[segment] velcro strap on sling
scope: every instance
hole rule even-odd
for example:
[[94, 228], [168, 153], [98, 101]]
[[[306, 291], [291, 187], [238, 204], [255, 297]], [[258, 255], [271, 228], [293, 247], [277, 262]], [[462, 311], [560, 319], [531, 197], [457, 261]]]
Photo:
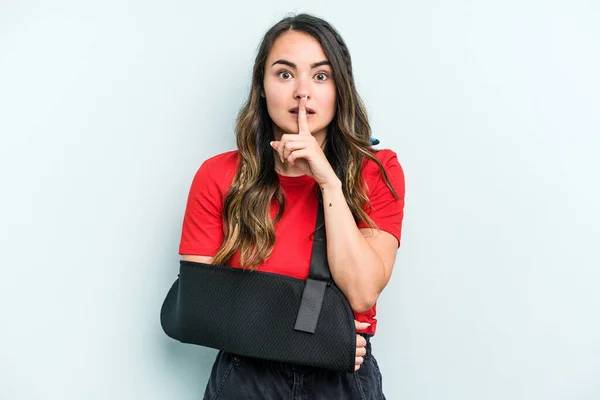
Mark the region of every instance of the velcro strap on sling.
[[314, 333], [316, 329], [317, 324], [324, 298], [325, 290], [328, 283], [324, 281], [315, 280], [308, 278], [306, 283], [294, 330], [303, 331], [309, 333]]

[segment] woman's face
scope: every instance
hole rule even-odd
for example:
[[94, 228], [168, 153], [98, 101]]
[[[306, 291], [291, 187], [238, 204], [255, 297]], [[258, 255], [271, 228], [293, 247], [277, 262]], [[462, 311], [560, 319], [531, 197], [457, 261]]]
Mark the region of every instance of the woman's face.
[[265, 64], [264, 79], [264, 91], [268, 112], [274, 124], [275, 140], [279, 140], [284, 133], [297, 134], [299, 130], [297, 108], [301, 97], [308, 96], [306, 105], [309, 130], [321, 145], [326, 137], [328, 124], [333, 120], [336, 109], [336, 89], [331, 66], [319, 42], [314, 38], [306, 33], [294, 31], [287, 31], [275, 41]]

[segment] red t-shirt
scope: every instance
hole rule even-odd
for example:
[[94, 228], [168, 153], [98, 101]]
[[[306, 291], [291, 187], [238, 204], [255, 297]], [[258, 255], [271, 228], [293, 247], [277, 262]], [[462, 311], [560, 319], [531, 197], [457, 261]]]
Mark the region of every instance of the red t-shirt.
[[[213, 256], [217, 253], [224, 238], [224, 225], [222, 219], [222, 205], [238, 167], [238, 151], [231, 151], [214, 156], [203, 163], [193, 179], [184, 216], [179, 254]], [[279, 175], [280, 185], [286, 197], [286, 204], [283, 216], [275, 226], [276, 239], [272, 255], [258, 267], [259, 271], [282, 274], [304, 280], [309, 276], [312, 245], [310, 235], [314, 232], [318, 202], [315, 180], [307, 175], [292, 177]], [[366, 183], [371, 206], [365, 204], [365, 210], [378, 228], [391, 234], [400, 242], [404, 201], [404, 175], [395, 153], [390, 150], [380, 150], [373, 152], [384, 167], [391, 183], [400, 199], [395, 199], [387, 186], [377, 165], [369, 160], [364, 161], [362, 173]], [[372, 324], [365, 332], [374, 334], [376, 329], [376, 305], [363, 313], [355, 313], [355, 319]], [[228, 265], [241, 268], [239, 254], [235, 252]], [[278, 210], [274, 200], [271, 205], [271, 217], [274, 218]], [[366, 228], [367, 224], [360, 222], [358, 228]]]

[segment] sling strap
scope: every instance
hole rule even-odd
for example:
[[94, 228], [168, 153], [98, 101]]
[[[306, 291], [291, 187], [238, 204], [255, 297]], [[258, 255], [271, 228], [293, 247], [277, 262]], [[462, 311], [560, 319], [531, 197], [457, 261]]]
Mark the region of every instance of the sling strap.
[[324, 298], [326, 288], [332, 281], [327, 259], [326, 244], [326, 236], [324, 218], [324, 212], [321, 195], [319, 192], [319, 199], [317, 213], [316, 229], [314, 234], [311, 261], [309, 277], [306, 282], [294, 329], [300, 331], [311, 333], [315, 332]]

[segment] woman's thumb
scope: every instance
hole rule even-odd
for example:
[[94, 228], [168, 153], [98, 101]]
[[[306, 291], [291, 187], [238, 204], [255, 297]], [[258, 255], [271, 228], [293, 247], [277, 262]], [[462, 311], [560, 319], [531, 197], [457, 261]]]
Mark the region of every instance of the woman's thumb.
[[356, 320], [355, 319], [355, 324], [356, 330], [364, 330], [368, 328], [372, 324], [365, 322], [360, 322]]

